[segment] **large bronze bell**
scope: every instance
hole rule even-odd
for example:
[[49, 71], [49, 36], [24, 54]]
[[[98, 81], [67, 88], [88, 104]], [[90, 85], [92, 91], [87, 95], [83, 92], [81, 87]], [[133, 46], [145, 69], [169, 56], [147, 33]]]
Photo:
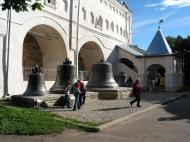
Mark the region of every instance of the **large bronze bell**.
[[113, 76], [112, 65], [109, 63], [103, 60], [100, 60], [102, 61], [96, 63], [92, 65], [92, 70], [90, 74], [90, 78], [87, 84], [87, 88], [111, 88], [118, 87], [118, 85], [115, 81]]
[[43, 96], [48, 94], [47, 90], [45, 85], [44, 76], [41, 72], [41, 69], [37, 66], [39, 65], [35, 65], [32, 69], [32, 74], [30, 74], [28, 83], [26, 91], [22, 94], [25, 96]]
[[71, 64], [72, 62], [67, 58], [66, 58], [62, 65], [58, 65], [57, 68], [57, 74], [56, 81], [52, 87], [51, 87], [49, 91], [54, 94], [64, 94], [64, 89], [66, 85], [67, 82], [70, 81], [74, 83], [76, 80], [75, 67], [72, 65]]

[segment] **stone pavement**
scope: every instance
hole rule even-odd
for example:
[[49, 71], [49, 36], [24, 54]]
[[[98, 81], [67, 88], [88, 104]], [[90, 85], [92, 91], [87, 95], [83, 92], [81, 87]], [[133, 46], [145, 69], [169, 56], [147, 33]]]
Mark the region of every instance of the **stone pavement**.
[[[133, 116], [133, 114], [141, 113], [153, 107], [168, 101], [181, 97], [185, 93], [179, 92], [181, 93], [171, 92], [167, 92], [152, 94], [147, 93], [149, 92], [143, 92], [141, 104], [142, 108], [138, 108], [134, 105], [132, 108], [129, 103], [133, 98], [129, 98], [121, 100], [113, 100], [105, 101], [101, 100], [90, 102], [84, 105], [81, 110], [77, 111], [73, 111], [70, 109], [61, 109], [63, 108], [50, 109], [48, 110], [63, 116], [68, 117], [73, 117], [81, 120], [98, 121], [112, 121], [108, 123], [110, 123], [118, 119], [128, 116]], [[119, 124], [114, 126], [99, 133], [91, 133], [79, 132], [76, 130], [67, 130], [60, 134], [54, 135], [27, 136], [7, 135], [0, 135], [0, 142], [55, 142], [70, 141], [77, 142], [84, 141], [82, 142], [91, 141], [107, 141], [111, 142], [120, 141], [127, 141], [128, 137], [130, 136], [135, 138], [139, 138], [140, 141], [142, 136], [138, 137], [134, 135], [139, 133], [139, 126], [134, 128], [134, 133], [130, 130], [127, 130], [125, 126], [124, 129], [119, 128], [124, 124], [122, 123], [127, 123], [128, 128], [131, 128], [129, 124], [134, 125], [131, 121], [133, 121], [136, 125], [136, 119], [141, 120], [142, 115], [137, 115], [139, 116], [127, 121], [120, 122]], [[149, 112], [154, 112], [155, 114], [142, 113], [146, 116], [149, 114], [150, 118], [154, 117], [161, 112], [155, 112], [157, 109], [155, 109]], [[116, 135], [116, 132], [108, 134], [110, 130], [111, 133], [113, 127], [118, 127], [117, 131], [118, 135]], [[144, 128], [143, 132], [146, 132], [146, 126], [141, 128]], [[150, 120], [144, 119], [149, 122]], [[148, 132], [152, 132], [152, 128], [151, 130]], [[133, 139], [129, 142], [134, 141]], [[143, 121], [142, 125], [143, 126], [144, 122]], [[127, 139], [125, 137], [123, 136], [127, 136]], [[125, 133], [128, 132], [128, 135]], [[159, 140], [160, 138], [156, 139]], [[146, 138], [146, 136], [143, 137]], [[184, 129], [179, 129], [182, 130]], [[155, 140], [150, 140], [153, 141]]]
[[141, 95], [141, 106], [143, 107], [137, 108], [135, 103], [132, 107], [131, 107], [129, 102], [133, 99], [135, 99], [133, 97], [129, 97], [125, 99], [111, 100], [98, 100], [90, 102], [84, 105], [80, 110], [76, 111], [72, 111], [72, 109], [64, 108], [51, 108], [46, 111], [49, 111], [55, 113], [64, 117], [68, 117], [75, 118], [79, 120], [86, 121], [106, 122], [107, 122], [115, 120], [129, 115], [146, 109], [156, 105], [161, 104], [165, 102], [175, 98], [183, 95], [183, 93], [181, 92], [161, 92], [153, 94], [151, 94], [148, 92], [143, 92]]

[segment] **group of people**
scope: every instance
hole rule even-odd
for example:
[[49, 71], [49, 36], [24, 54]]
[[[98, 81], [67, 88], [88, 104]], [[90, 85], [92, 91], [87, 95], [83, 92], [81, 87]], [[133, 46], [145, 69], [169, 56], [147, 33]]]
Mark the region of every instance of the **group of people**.
[[69, 94], [74, 94], [75, 100], [73, 108], [73, 111], [80, 109], [83, 104], [85, 104], [86, 93], [86, 89], [84, 83], [80, 80], [79, 80], [73, 84], [72, 83], [71, 81], [68, 81], [64, 90], [64, 92], [65, 96], [63, 97], [61, 105], [63, 106], [61, 107], [68, 106], [66, 107], [71, 108], [71, 100]]
[[158, 77], [155, 78], [150, 80], [149, 83], [149, 92], [152, 93], [156, 93], [156, 88], [160, 86], [160, 78]]
[[127, 79], [126, 83], [126, 87], [132, 87], [133, 85], [133, 80], [130, 75]]
[[[68, 95], [73, 94], [74, 94], [75, 100], [73, 108], [73, 111], [79, 110], [83, 104], [85, 104], [86, 93], [86, 89], [84, 83], [81, 81], [79, 80], [73, 84], [72, 83], [71, 81], [68, 81], [65, 88], [64, 92], [65, 96], [64, 95], [61, 105], [62, 103], [62, 107], [67, 106], [69, 108], [71, 108], [71, 103], [70, 96]], [[135, 99], [130, 102], [131, 107], [136, 101], [137, 103], [137, 107], [141, 107], [140, 104], [140, 97], [141, 99], [140, 95], [142, 91], [142, 87], [139, 80], [136, 80], [134, 84], [133, 85], [132, 93], [135, 98]]]

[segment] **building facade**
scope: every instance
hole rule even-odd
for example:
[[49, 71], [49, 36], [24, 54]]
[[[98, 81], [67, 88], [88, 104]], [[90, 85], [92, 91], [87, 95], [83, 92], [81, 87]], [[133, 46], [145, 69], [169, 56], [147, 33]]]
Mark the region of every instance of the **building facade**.
[[[116, 0], [43, 0], [44, 6], [43, 11], [32, 11], [16, 13], [17, 12], [12, 11], [11, 20], [11, 26], [9, 46], [7, 46], [8, 40], [6, 40], [7, 32], [7, 11], [0, 11], [0, 59], [3, 59], [0, 63], [0, 97], [3, 97], [5, 90], [5, 80], [7, 64], [6, 63], [6, 56], [9, 60], [8, 63], [8, 93], [12, 95], [17, 94], [22, 94], [26, 88], [28, 77], [31, 72], [31, 67], [36, 64], [40, 65], [42, 67], [45, 77], [46, 85], [48, 89], [53, 85], [56, 77], [56, 71], [57, 65], [61, 65], [66, 57], [70, 58], [72, 62], [75, 66], [80, 77], [85, 79], [85, 74], [89, 72], [91, 65], [102, 59], [107, 60], [113, 64], [117, 61], [115, 61], [117, 55], [113, 52], [116, 45], [124, 44], [129, 45], [131, 44], [131, 36], [132, 16], [131, 12], [126, 4], [123, 4]], [[0, 0], [1, 4], [4, 0]]]
[[157, 87], [163, 91], [174, 91], [179, 90], [183, 86], [182, 79], [182, 64], [181, 59], [177, 57], [173, 54], [171, 49], [162, 33], [160, 29], [158, 29], [154, 37], [147, 50], [146, 51], [142, 51], [142, 50], [132, 46], [132, 47], [125, 44], [123, 45], [119, 45], [116, 52], [117, 52], [118, 58], [116, 59], [117, 63], [117, 72], [125, 72], [126, 76], [130, 76], [133, 80], [140, 79], [141, 82], [144, 89], [149, 89], [150, 85], [153, 80], [158, 83]]

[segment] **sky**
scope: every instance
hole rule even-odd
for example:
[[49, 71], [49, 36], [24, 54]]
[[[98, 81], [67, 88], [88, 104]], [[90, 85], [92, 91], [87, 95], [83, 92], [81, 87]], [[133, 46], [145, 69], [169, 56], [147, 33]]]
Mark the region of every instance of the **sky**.
[[162, 18], [165, 22], [161, 23], [161, 30], [163, 34], [165, 37], [170, 36], [176, 37], [176, 36], [180, 35], [183, 37], [187, 37], [190, 33], [190, 0], [122, 0], [126, 2], [132, 12], [132, 17], [133, 21], [132, 26], [132, 44], [134, 45], [138, 45], [139, 48], [146, 50], [150, 44], [152, 40], [158, 29], [159, 22]]

